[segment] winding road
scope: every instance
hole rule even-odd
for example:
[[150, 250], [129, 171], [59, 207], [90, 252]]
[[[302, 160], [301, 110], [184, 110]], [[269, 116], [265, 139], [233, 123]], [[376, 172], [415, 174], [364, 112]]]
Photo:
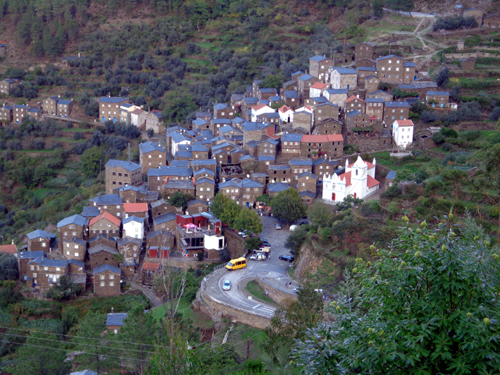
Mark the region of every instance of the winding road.
[[[263, 261], [248, 261], [248, 266], [244, 269], [229, 271], [224, 268], [217, 270], [207, 278], [204, 287], [206, 292], [212, 299], [221, 303], [241, 309], [249, 313], [271, 319], [276, 309], [274, 306], [261, 303], [245, 296], [238, 288], [238, 284], [246, 279], [259, 277], [263, 278], [270, 279], [274, 287], [293, 294], [293, 289], [299, 285], [287, 276], [286, 271], [291, 263], [284, 261], [278, 259], [279, 255], [289, 254], [289, 250], [285, 248], [284, 243], [289, 234], [288, 227], [281, 230], [275, 230], [274, 225], [278, 220], [268, 217], [262, 217], [264, 227], [261, 237], [267, 239], [271, 245], [271, 254], [270, 259]], [[224, 280], [230, 280], [232, 284], [231, 291], [224, 291], [222, 288]], [[286, 286], [291, 282], [291, 287]]]

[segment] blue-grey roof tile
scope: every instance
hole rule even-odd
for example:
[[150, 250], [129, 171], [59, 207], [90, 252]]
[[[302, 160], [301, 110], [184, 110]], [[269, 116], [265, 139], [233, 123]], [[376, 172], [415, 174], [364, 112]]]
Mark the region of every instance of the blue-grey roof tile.
[[116, 274], [120, 274], [121, 276], [121, 270], [118, 268], [109, 264], [105, 264], [98, 267], [94, 268], [93, 273], [95, 275], [101, 273], [105, 271], [109, 271], [114, 273]]
[[88, 219], [80, 215], [76, 214], [76, 215], [71, 216], [64, 219], [58, 222], [57, 226], [58, 228], [64, 226], [71, 224], [74, 224], [79, 226], [83, 226], [88, 224]]
[[142, 168], [139, 164], [127, 161], [112, 159], [110, 159], [106, 164], [105, 166], [110, 168], [121, 167], [131, 172], [137, 171], [138, 170]]

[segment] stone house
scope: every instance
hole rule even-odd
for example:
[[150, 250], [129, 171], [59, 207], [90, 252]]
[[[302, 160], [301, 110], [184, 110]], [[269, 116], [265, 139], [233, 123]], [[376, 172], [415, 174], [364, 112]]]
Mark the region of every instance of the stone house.
[[369, 114], [355, 110], [354, 110], [347, 113], [345, 119], [347, 134], [350, 135], [357, 131], [359, 131], [363, 128], [368, 127], [367, 132], [373, 124], [375, 119], [370, 118]]
[[339, 111], [340, 111], [339, 107], [328, 102], [321, 104], [315, 105], [313, 108], [313, 125], [317, 125], [318, 123], [323, 121], [327, 119], [337, 120], [338, 122], [339, 116]]
[[250, 171], [254, 171], [258, 169], [259, 165], [258, 161], [255, 157], [248, 155], [246, 155], [241, 158], [240, 159], [242, 169], [247, 173]]
[[187, 203], [186, 214], [189, 214], [189, 212], [194, 213], [208, 212], [209, 210], [209, 205], [207, 201], [203, 201], [199, 199], [195, 199], [193, 200], [192, 200]]
[[459, 60], [460, 64], [460, 67], [465, 71], [473, 71], [475, 68], [476, 58], [474, 57], [471, 57], [467, 58], [463, 58]]
[[363, 100], [358, 96], [354, 96], [354, 95], [350, 97], [344, 102], [344, 111], [347, 113], [355, 110], [361, 112], [365, 112], [365, 108], [366, 104], [364, 100]]
[[57, 102], [57, 116], [61, 118], [68, 118], [71, 114], [75, 103], [72, 99], [66, 100], [68, 99], [59, 99]]
[[237, 129], [230, 125], [226, 125], [221, 128], [219, 128], [219, 130], [218, 135], [227, 139], [229, 139], [236, 135], [238, 136], [242, 136], [242, 132], [238, 129]]
[[369, 67], [376, 68], [376, 61], [372, 59], [368, 59], [364, 58], [365, 59], [357, 60], [356, 61], [356, 67]]
[[232, 164], [240, 164], [240, 158], [246, 155], [242, 149], [238, 147], [236, 147], [232, 149], [229, 154], [229, 162]]
[[384, 100], [382, 99], [372, 98], [368, 98], [365, 100], [366, 104], [366, 114], [371, 118], [375, 117], [374, 118], [378, 121], [382, 122], [383, 120], [384, 108]]
[[324, 135], [303, 135], [301, 142], [301, 156], [305, 158], [309, 158], [317, 156], [321, 157], [321, 156], [334, 158], [338, 158], [343, 156], [343, 152], [344, 142], [343, 138], [341, 134], [328, 134]]
[[169, 199], [177, 192], [179, 192], [193, 196], [195, 196], [195, 184], [194, 179], [190, 180], [174, 180], [167, 178], [166, 182], [163, 186], [163, 194]]
[[314, 128], [314, 134], [341, 134], [343, 125], [342, 122], [332, 119], [326, 119], [322, 121], [317, 123]]
[[196, 171], [204, 168], [209, 169], [216, 173], [217, 163], [217, 161], [213, 159], [202, 159], [200, 160], [192, 160], [191, 165], [192, 171]]
[[149, 112], [145, 111], [139, 115], [139, 120], [142, 128], [147, 131], [151, 129], [153, 130], [155, 134], [165, 134], [166, 130], [162, 123], [162, 115], [160, 111], [151, 111]]
[[302, 99], [305, 99], [310, 97], [310, 87], [315, 83], [320, 81], [319, 79], [308, 74], [304, 74], [298, 77], [297, 76], [298, 91]]
[[212, 119], [211, 122], [210, 129], [216, 137], [220, 135], [219, 130], [227, 126], [231, 126], [232, 124], [230, 119], [221, 118], [219, 119]]
[[170, 205], [169, 205], [168, 201], [164, 199], [161, 199], [152, 203], [151, 204], [151, 215], [152, 217], [156, 217], [170, 212], [175, 212], [175, 207]]
[[388, 102], [392, 101], [394, 97], [393, 96], [392, 94], [382, 90], [379, 90], [372, 92], [367, 95], [367, 98], [371, 98], [382, 99], [385, 101], [383, 102]]
[[327, 174], [331, 175], [336, 168], [337, 170], [337, 168], [339, 164], [337, 161], [333, 161], [322, 158], [318, 158], [313, 160], [313, 170], [312, 172], [318, 177], [318, 181], [322, 181], [324, 175]]
[[314, 204], [316, 196], [316, 193], [308, 190], [304, 191], [299, 192], [300, 198], [301, 196], [302, 203], [306, 205], [307, 206]]
[[317, 55], [309, 58], [309, 66], [310, 74], [318, 79], [322, 82], [327, 82], [328, 69], [332, 64], [330, 60], [324, 56]]
[[215, 183], [213, 179], [207, 178], [202, 178], [197, 180], [196, 181], [196, 186], [195, 184], [196, 191], [196, 195], [195, 195], [199, 200], [203, 200], [210, 201], [212, 200], [215, 194]]
[[124, 213], [123, 202], [119, 194], [107, 194], [105, 195], [96, 197], [89, 200], [91, 205], [98, 208], [101, 214], [105, 212], [109, 213], [114, 216], [120, 218], [120, 219], [124, 217]]
[[303, 110], [299, 111], [298, 109], [298, 111], [294, 113], [294, 119], [292, 125], [292, 129], [302, 129], [305, 133], [309, 133], [311, 131], [312, 123], [313, 116], [312, 111]]
[[[28, 277], [28, 272], [30, 268], [28, 265], [28, 263], [35, 259], [44, 257], [44, 251], [24, 251], [18, 252], [16, 247], [15, 252], [17, 256], [19, 274], [19, 278], [24, 281], [27, 281]], [[31, 271], [35, 270], [34, 267]]]
[[274, 135], [275, 125], [262, 123], [258, 122], [248, 122], [243, 125], [243, 145], [253, 140], [257, 141], [261, 141], [263, 136], [268, 135]]
[[29, 117], [38, 121], [41, 120], [41, 114], [42, 112], [40, 108], [38, 108], [30, 107], [28, 110], [28, 115]]
[[120, 118], [120, 106], [126, 103], [130, 103], [130, 98], [112, 97], [101, 97], [99, 101], [99, 118], [102, 122], [109, 121], [118, 122]]
[[279, 113], [275, 112], [271, 112], [269, 113], [265, 113], [261, 115], [258, 117], [259, 121], [261, 121], [265, 123], [269, 123], [276, 126], [280, 124], [280, 117]]
[[252, 180], [254, 180], [260, 183], [265, 187], [267, 184], [269, 178], [269, 174], [266, 172], [252, 172], [250, 176]]
[[158, 216], [153, 217], [153, 229], [154, 231], [165, 230], [170, 232], [174, 232], [175, 230], [175, 223], [176, 213], [170, 212], [165, 214]]
[[394, 55], [389, 55], [381, 57], [376, 60], [377, 64], [377, 69], [379, 78], [384, 82], [400, 83], [404, 82], [404, 61], [401, 57]]
[[31, 232], [26, 235], [27, 239], [27, 243], [28, 251], [44, 251], [44, 253], [50, 252], [52, 243], [55, 241], [56, 235], [52, 233], [41, 230], [36, 230]]
[[370, 75], [366, 77], [365, 78], [365, 83], [364, 81], [366, 93], [367, 92], [368, 93], [374, 92], [378, 90], [378, 87], [381, 81], [380, 78], [374, 75]]
[[231, 119], [235, 117], [235, 111], [224, 103], [215, 103], [214, 106], [213, 115], [213, 119]]
[[345, 101], [348, 97], [348, 90], [346, 89], [328, 89], [323, 92], [323, 96], [327, 98], [329, 102], [339, 107], [343, 107]]
[[281, 141], [281, 149], [282, 157], [286, 159], [297, 157], [300, 153], [300, 143], [302, 138], [302, 134], [287, 133], [282, 136]]
[[273, 198], [280, 193], [280, 192], [288, 189], [292, 186], [288, 183], [276, 182], [272, 182], [267, 185], [267, 192], [270, 198]]
[[195, 159], [208, 159], [209, 155], [209, 152], [207, 147], [199, 142], [195, 142], [192, 146], [192, 158]]
[[120, 254], [119, 253], [116, 248], [114, 248], [104, 245], [99, 244], [94, 246], [93, 246], [88, 249], [89, 259], [88, 263], [91, 270], [93, 270], [97, 267], [107, 264], [118, 267], [118, 263], [116, 255]]
[[15, 104], [13, 107], [13, 118], [15, 123], [18, 124], [22, 123], [23, 118], [25, 117], [29, 117], [29, 107], [26, 105]]
[[203, 178], [208, 178], [215, 181], [215, 171], [214, 173], [211, 169], [203, 168], [192, 172], [194, 173], [193, 174], [193, 176], [196, 181]]
[[251, 112], [251, 107], [257, 105], [259, 100], [257, 97], [245, 97], [243, 100], [241, 107], [241, 117], [247, 121], [250, 121], [251, 117], [251, 113], [249, 113], [249, 111]]
[[271, 138], [268, 138], [263, 140], [257, 144], [257, 153], [256, 155], [250, 154], [253, 156], [273, 156], [275, 159], [277, 152], [277, 150], [279, 142]]
[[80, 285], [85, 292], [87, 285], [87, 275], [85, 272], [85, 262], [74, 259], [68, 259], [68, 271], [71, 282]]
[[106, 236], [105, 234], [97, 234], [97, 235], [90, 238], [89, 237], [88, 244], [88, 248], [93, 247], [98, 245], [102, 245], [107, 246], [112, 248], [116, 248], [117, 246], [115, 238]]
[[426, 95], [426, 101], [428, 105], [434, 107], [445, 108], [449, 107], [449, 96], [450, 96], [449, 92], [445, 91], [428, 91]]
[[297, 159], [293, 159], [289, 160], [290, 169], [294, 180], [297, 180], [298, 176], [303, 173], [308, 172], [312, 172], [312, 168], [313, 164], [312, 159], [308, 159], [298, 158]]
[[210, 122], [199, 118], [192, 121], [192, 128], [194, 131], [209, 130], [210, 128]]
[[357, 44], [355, 47], [355, 56], [356, 64], [357, 64], [359, 60], [366, 59], [370, 59], [370, 60], [374, 58], [375, 52], [377, 45], [373, 43], [369, 42], [362, 42], [364, 43]]
[[43, 256], [41, 257], [30, 260], [27, 265], [27, 280], [33, 280], [33, 286], [38, 288], [43, 292], [47, 292], [52, 286], [59, 284], [61, 276], [68, 276], [68, 264], [67, 260], [62, 260], [48, 259]]
[[287, 183], [291, 183], [293, 178], [292, 172], [290, 166], [285, 164], [280, 164], [278, 165], [270, 165], [268, 168], [269, 179], [269, 183], [275, 183], [280, 182]]
[[410, 106], [408, 102], [386, 102], [385, 105], [384, 117], [384, 121], [386, 124], [390, 124], [394, 122], [394, 120], [398, 120], [409, 119], [409, 114]]
[[118, 240], [117, 244], [119, 253], [123, 255], [124, 258], [132, 258], [138, 261], [142, 250], [142, 244], [143, 240], [138, 238], [133, 238], [129, 236]]
[[42, 106], [45, 113], [52, 116], [58, 116], [57, 109], [57, 104], [60, 99], [60, 97], [54, 96], [44, 98]]
[[257, 157], [258, 153], [258, 147], [260, 143], [261, 142], [253, 140], [247, 143], [243, 146], [243, 150], [249, 155], [255, 157]]
[[139, 145], [139, 152], [140, 164], [142, 168], [142, 174], [146, 175], [150, 168], [158, 168], [167, 164], [166, 152], [164, 148], [153, 142], [147, 141]]
[[22, 81], [18, 79], [6, 78], [0, 81], [0, 94], [9, 95], [10, 95], [10, 91], [11, 89], [15, 89], [21, 82]]
[[414, 81], [417, 80], [417, 71], [416, 64], [413, 62], [404, 62], [404, 82], [409, 83]]
[[256, 202], [258, 197], [262, 196], [264, 193], [264, 185], [257, 181], [247, 178], [242, 180], [240, 184], [241, 188], [241, 205], [245, 205], [248, 207], [252, 207], [255, 202]]
[[331, 81], [331, 85], [332, 89], [338, 89], [355, 90], [357, 87], [358, 74], [356, 70], [351, 68], [334, 67], [330, 68]]
[[257, 170], [261, 172], [263, 172], [267, 171], [270, 165], [274, 165], [276, 161], [276, 160], [275, 156], [271, 155], [259, 155], [257, 158], [258, 166]]
[[149, 216], [149, 212], [148, 205], [147, 203], [124, 203], [123, 206], [125, 213], [124, 217], [127, 218], [133, 216], [143, 218], [147, 220]]
[[500, 12], [496, 12], [498, 13], [495, 13], [484, 16], [483, 21], [483, 27], [496, 29], [500, 28]]
[[[153, 247], [160, 248], [168, 248], [173, 249], [175, 244], [175, 237], [173, 231], [159, 230], [149, 232], [146, 238], [146, 245], [148, 250]], [[148, 251], [146, 255], [148, 257], [157, 258], [157, 253]], [[174, 221], [174, 229], [175, 227], [175, 220]], [[175, 216], [174, 214], [174, 220]]]
[[[133, 203], [131, 204], [140, 203], [147, 203], [152, 202], [158, 199], [158, 192], [153, 191], [149, 191], [148, 187], [147, 185], [133, 186], [126, 186], [122, 186], [122, 187], [118, 189], [118, 193], [123, 203]], [[98, 214], [100, 213], [98, 210]]]
[[107, 212], [103, 212], [102, 214], [90, 220], [89, 225], [89, 233], [92, 237], [98, 234], [106, 234], [107, 236], [119, 238], [120, 236], [121, 220], [111, 214]]
[[[107, 313], [106, 326], [108, 332], [113, 332], [116, 334], [119, 332], [121, 327], [125, 326], [125, 322], [123, 321], [127, 318], [128, 314], [126, 313], [109, 313], [108, 315]], [[76, 374], [79, 375], [97, 375], [97, 373], [89, 373], [87, 374], [86, 372], [81, 374]], [[72, 375], [76, 375], [74, 374], [69, 374]]]
[[112, 159], [111, 159], [105, 164], [106, 186], [106, 194], [111, 194], [115, 188], [125, 185], [137, 186], [142, 183], [142, 169], [140, 165], [132, 162]]
[[145, 232], [145, 217], [129, 216], [123, 220], [123, 237], [130, 237], [138, 239], [143, 239]]
[[184, 181], [191, 180], [193, 172], [191, 168], [183, 167], [166, 166], [156, 169], [150, 169], [148, 172], [148, 185], [150, 191], [162, 191], [163, 187], [167, 180], [170, 181], [175, 180]]
[[272, 97], [278, 95], [278, 93], [276, 89], [274, 88], [260, 88], [260, 87], [257, 89], [256, 96], [259, 100], [268, 100]]
[[220, 166], [222, 164], [228, 164], [230, 159], [229, 152], [224, 150], [225, 149], [218, 149], [212, 152], [213, 156], [213, 157], [217, 162], [218, 166]]
[[13, 121], [13, 107], [8, 105], [5, 105], [5, 102], [4, 105], [0, 107], [0, 123], [9, 124]]
[[272, 108], [268, 106], [265, 104], [257, 104], [259, 105], [252, 106], [251, 109], [251, 121], [254, 122], [263, 122], [262, 118], [262, 114], [263, 115], [267, 113], [275, 113], [276, 111]]
[[118, 267], [107, 264], [97, 267], [93, 271], [94, 296], [120, 296], [120, 291], [121, 271]]
[[84, 261], [86, 256], [87, 250], [87, 241], [79, 238], [72, 238], [63, 241], [63, 255], [68, 259], [75, 259], [80, 261]]
[[316, 189], [318, 180], [318, 178], [316, 175], [309, 171], [308, 171], [301, 174], [297, 175], [297, 189], [299, 192], [310, 191], [316, 193]]
[[373, 76], [377, 76], [377, 72], [375, 67], [357, 67], [356, 69], [358, 73], [358, 87], [363, 87], [365, 86], [366, 78], [369, 77]]
[[62, 220], [57, 223], [58, 245], [58, 250], [63, 254], [63, 244], [64, 240], [68, 240], [72, 238], [79, 238], [85, 240], [88, 238], [88, 229], [89, 219], [77, 214], [66, 218]]
[[220, 183], [218, 187], [220, 192], [221, 192], [237, 203], [240, 204], [241, 188], [238, 182], [234, 180], [224, 182]]
[[282, 94], [281, 95], [281, 99], [284, 101], [285, 105], [293, 109], [294, 109], [300, 106], [300, 96], [298, 92], [293, 90], [284, 90]]

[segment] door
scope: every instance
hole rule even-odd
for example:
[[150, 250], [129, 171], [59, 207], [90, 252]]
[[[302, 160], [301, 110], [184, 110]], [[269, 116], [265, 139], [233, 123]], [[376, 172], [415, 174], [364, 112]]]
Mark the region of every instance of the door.
[[115, 123], [117, 122], [116, 117], [113, 118], [113, 119], [114, 124]]
[[357, 193], [354, 193], [354, 198], [357, 198]]
[[347, 85], [347, 90], [351, 89], [350, 88], [350, 85]]
[[105, 117], [103, 115], [102, 120], [103, 124], [105, 121]]
[[335, 193], [332, 193], [332, 201], [335, 201], [336, 196]]

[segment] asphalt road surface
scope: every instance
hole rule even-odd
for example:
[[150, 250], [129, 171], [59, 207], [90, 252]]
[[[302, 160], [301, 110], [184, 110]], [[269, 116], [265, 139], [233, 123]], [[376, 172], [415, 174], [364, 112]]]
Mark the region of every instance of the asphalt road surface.
[[[206, 292], [214, 299], [227, 304], [243, 309], [247, 312], [268, 318], [272, 317], [275, 311], [275, 307], [252, 300], [243, 295], [238, 288], [238, 284], [243, 280], [249, 278], [253, 278], [257, 276], [271, 278], [284, 289], [289, 290], [292, 294], [294, 288], [299, 285], [287, 277], [286, 271], [291, 263], [279, 259], [279, 255], [290, 254], [289, 250], [284, 245], [289, 233], [288, 227], [284, 226], [282, 230], [276, 230], [273, 225], [278, 222], [276, 219], [266, 216], [262, 217], [264, 228], [261, 237], [269, 241], [271, 245], [271, 252], [270, 257], [265, 261], [254, 261], [248, 260], [248, 264], [246, 268], [232, 271], [229, 271], [224, 268], [216, 271], [207, 279], [205, 287]], [[225, 280], [230, 280], [232, 284], [231, 291], [224, 291], [222, 287]], [[292, 286], [287, 288], [288, 282], [292, 282]]]

